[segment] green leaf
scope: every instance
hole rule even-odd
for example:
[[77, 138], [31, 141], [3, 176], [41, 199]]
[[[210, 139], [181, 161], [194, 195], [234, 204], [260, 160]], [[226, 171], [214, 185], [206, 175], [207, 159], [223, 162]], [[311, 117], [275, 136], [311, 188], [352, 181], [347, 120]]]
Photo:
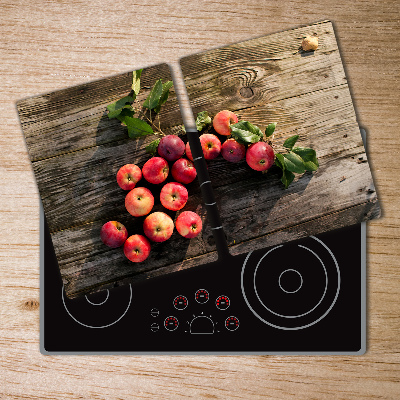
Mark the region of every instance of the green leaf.
[[140, 82], [141, 76], [143, 69], [138, 69], [140, 70], [133, 71], [132, 89], [136, 95], [139, 93], [140, 89]]
[[161, 93], [160, 99], [157, 106], [155, 108], [155, 112], [158, 113], [160, 112], [161, 107], [167, 100], [169, 96], [169, 91], [173, 85], [173, 83], [172, 81], [168, 81], [162, 85], [163, 89], [162, 90], [162, 95]]
[[247, 121], [241, 121], [235, 124], [230, 125], [232, 136], [236, 141], [242, 144], [246, 145], [258, 142], [263, 136], [262, 131], [256, 126]]
[[285, 169], [284, 158], [282, 154], [278, 153], [276, 155], [275, 161], [275, 165], [276, 165], [283, 170]]
[[130, 96], [126, 96], [126, 97], [120, 99], [115, 102], [110, 104], [107, 107], [108, 112], [109, 110], [108, 117], [110, 118], [114, 118], [118, 116], [121, 112], [123, 108], [129, 108], [129, 107], [133, 110], [132, 106], [131, 105], [135, 99], [135, 98]]
[[163, 90], [163, 86], [162, 81], [160, 78], [154, 85], [150, 92], [149, 96], [148, 96], [142, 106], [151, 110], [155, 108], [159, 103]]
[[266, 128], [265, 133], [266, 137], [269, 137], [274, 133], [277, 123], [273, 123], [269, 124]]
[[290, 149], [291, 150], [298, 139], [299, 137], [299, 135], [295, 135], [290, 137], [284, 142], [283, 146]]
[[288, 187], [292, 182], [295, 176], [292, 172], [287, 170], [283, 170], [283, 174], [281, 180], [285, 187], [286, 190]]
[[134, 113], [135, 115], [135, 110], [129, 105], [127, 105], [120, 110], [120, 114], [115, 117], [122, 122], [126, 116], [133, 117]]
[[128, 127], [128, 133], [129, 137], [134, 138], [136, 138], [154, 133], [150, 125], [144, 121], [138, 118], [127, 117], [126, 116], [122, 122]]
[[319, 165], [314, 163], [315, 162], [310, 161], [306, 161], [305, 163], [304, 161], [305, 170], [308, 171], [316, 171], [318, 169]]
[[295, 147], [292, 149], [292, 153], [293, 152], [300, 156], [303, 160], [307, 171], [315, 171], [319, 167], [319, 163], [316, 154], [315, 150], [308, 148], [299, 147]]
[[285, 169], [292, 172], [299, 173], [303, 173], [305, 172], [305, 168], [304, 163], [302, 158], [296, 154], [292, 152], [291, 152], [287, 154], [284, 154], [284, 161]]
[[158, 145], [161, 139], [157, 139], [153, 141], [150, 144], [145, 147], [146, 152], [151, 154], [154, 155], [156, 153]]
[[186, 130], [184, 125], [181, 126], [183, 132], [186, 134]]
[[207, 111], [202, 111], [197, 114], [196, 123], [197, 130], [200, 131], [204, 129], [207, 125], [211, 124], [212, 121], [210, 117], [209, 116]]

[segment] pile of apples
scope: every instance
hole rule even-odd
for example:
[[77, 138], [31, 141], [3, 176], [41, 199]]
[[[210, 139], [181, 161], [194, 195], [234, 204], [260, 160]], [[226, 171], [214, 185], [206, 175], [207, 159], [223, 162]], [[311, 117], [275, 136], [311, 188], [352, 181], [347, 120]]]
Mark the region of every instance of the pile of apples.
[[[179, 211], [186, 205], [188, 198], [188, 190], [184, 185], [192, 182], [197, 175], [193, 162], [182, 157], [185, 151], [185, 144], [177, 135], [166, 135], [160, 141], [158, 147], [158, 156], [151, 157], [141, 168], [134, 164], [127, 164], [121, 167], [116, 176], [117, 182], [121, 189], [129, 191], [125, 198], [125, 208], [133, 217], [142, 217], [147, 215], [143, 223], [144, 235], [135, 234], [128, 237], [128, 232], [124, 225], [117, 221], [110, 221], [102, 226], [100, 234], [101, 239], [105, 245], [114, 248], [122, 246], [125, 255], [131, 262], [142, 262], [149, 256], [151, 248], [150, 241], [157, 242], [164, 242], [171, 237], [175, 226], [180, 235], [189, 239], [196, 237], [202, 231], [202, 220], [197, 213], [190, 211], [182, 211], [177, 218], [175, 224], [170, 216], [163, 212], [156, 212], [150, 213], [153, 208], [155, 200], [151, 191], [145, 187], [136, 187], [137, 183], [143, 178], [148, 182], [154, 185], [159, 185], [164, 183], [170, 172], [175, 182], [165, 183], [160, 192], [160, 202], [167, 210]], [[170, 171], [168, 162], [174, 162]]]
[[[185, 186], [193, 181], [197, 176], [189, 143], [185, 144], [177, 135], [167, 135], [160, 140], [157, 150], [159, 156], [154, 156], [147, 161], [141, 169], [135, 164], [128, 164], [121, 167], [118, 172], [116, 178], [119, 186], [124, 190], [129, 191], [125, 199], [125, 207], [130, 214], [135, 217], [142, 217], [147, 215], [143, 223], [144, 235], [136, 234], [129, 237], [127, 230], [123, 224], [117, 221], [110, 221], [103, 225], [100, 234], [101, 239], [105, 245], [114, 248], [122, 246], [125, 255], [131, 262], [142, 262], [149, 256], [151, 248], [150, 241], [157, 242], [164, 242], [170, 238], [174, 229], [174, 223], [171, 217], [163, 212], [156, 212], [150, 213], [154, 205], [154, 197], [151, 191], [144, 187], [135, 187], [142, 178], [154, 185], [159, 185], [164, 183], [170, 172], [175, 182], [165, 183], [160, 192], [160, 203], [167, 209], [173, 211], [179, 211], [186, 205], [188, 198], [188, 192]], [[252, 143], [248, 148], [230, 137], [221, 144], [220, 140], [215, 134], [205, 133], [199, 137], [205, 160], [215, 159], [220, 153], [225, 160], [237, 163], [245, 157], [247, 163], [253, 170], [264, 171], [270, 168], [274, 162], [274, 152], [271, 146], [265, 142]], [[178, 216], [175, 223], [176, 229], [181, 236], [190, 239], [195, 237], [202, 231], [202, 222], [200, 217], [197, 213], [190, 211], [183, 211]], [[213, 120], [213, 127], [216, 132], [224, 137], [231, 135], [230, 125], [238, 122], [238, 118], [232, 111], [224, 110], [217, 113]], [[168, 162], [173, 162], [171, 172]], [[185, 152], [188, 158], [182, 158]]]
[[[220, 154], [227, 161], [236, 163], [240, 161], [245, 157], [248, 165], [253, 169], [257, 171], [266, 171], [274, 164], [275, 156], [274, 151], [268, 143], [260, 141], [252, 144], [246, 149], [245, 145], [238, 142], [233, 138], [229, 138], [222, 144], [218, 137], [213, 134], [205, 133], [199, 137], [203, 151], [205, 160], [211, 160], [215, 158]], [[216, 114], [213, 120], [213, 127], [216, 132], [223, 136], [231, 136], [231, 131], [230, 125], [238, 123], [238, 117], [232, 112], [228, 110], [223, 110]], [[189, 142], [186, 145], [186, 154], [189, 159], [194, 161], [190, 150]]]

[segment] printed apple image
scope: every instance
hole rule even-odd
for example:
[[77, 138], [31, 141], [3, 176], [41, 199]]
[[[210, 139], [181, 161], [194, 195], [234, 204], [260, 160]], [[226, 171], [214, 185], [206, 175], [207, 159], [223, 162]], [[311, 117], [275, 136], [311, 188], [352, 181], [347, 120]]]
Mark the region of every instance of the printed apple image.
[[197, 213], [190, 211], [183, 211], [178, 217], [176, 221], [176, 228], [179, 234], [186, 238], [193, 238], [197, 236], [201, 232], [202, 228], [202, 222], [200, 217]]
[[174, 225], [173, 220], [166, 214], [162, 212], [154, 212], [146, 217], [144, 221], [143, 227], [145, 235], [151, 240], [155, 242], [163, 242], [169, 239], [173, 233]]
[[186, 155], [189, 159], [189, 160], [193, 161], [193, 158], [190, 147], [189, 142], [187, 142], [185, 147], [185, 151]]
[[160, 200], [162, 205], [169, 210], [176, 211], [182, 209], [185, 205], [188, 199], [188, 191], [181, 183], [173, 182], [165, 184], [160, 193]]
[[118, 185], [124, 190], [132, 190], [135, 186], [138, 181], [142, 178], [142, 173], [140, 169], [137, 165], [133, 164], [126, 164], [119, 169], [116, 176]]
[[158, 145], [158, 154], [165, 159], [169, 161], [175, 161], [183, 155], [185, 151], [185, 145], [183, 141], [179, 137], [175, 135], [168, 135], [163, 137], [160, 141]]
[[253, 169], [259, 171], [264, 171], [269, 169], [274, 163], [274, 152], [272, 148], [268, 143], [264, 142], [258, 142], [249, 146], [246, 153], [246, 161], [249, 166]]
[[117, 221], [109, 221], [103, 225], [100, 233], [100, 237], [103, 243], [109, 247], [114, 248], [118, 248], [124, 244], [128, 236], [127, 230], [124, 225]]
[[142, 169], [142, 173], [144, 178], [150, 183], [154, 184], [158, 184], [164, 182], [167, 177], [169, 173], [169, 168], [168, 164], [166, 160], [160, 157], [152, 157], [145, 163]]
[[231, 132], [230, 125], [238, 122], [238, 117], [232, 112], [227, 110], [223, 110], [216, 114], [213, 120], [213, 126], [216, 132], [219, 134], [227, 136], [231, 134]]
[[173, 178], [177, 181], [184, 184], [188, 184], [192, 182], [196, 178], [197, 174], [196, 170], [192, 161], [188, 160], [184, 158], [180, 158], [174, 163], [171, 169], [171, 173]]
[[246, 147], [242, 144], [238, 143], [235, 139], [231, 138], [227, 140], [222, 144], [221, 153], [222, 157], [227, 161], [236, 163], [242, 160], [244, 157], [246, 153]]
[[215, 158], [220, 154], [221, 150], [221, 143], [217, 136], [216, 136], [212, 134], [204, 134], [199, 137], [205, 160], [211, 160]]
[[145, 260], [149, 256], [151, 248], [149, 240], [143, 235], [136, 234], [129, 237], [125, 242], [123, 250], [125, 255], [130, 261], [135, 262], [141, 262]]
[[125, 206], [127, 210], [132, 216], [137, 217], [143, 216], [149, 214], [152, 209], [154, 205], [154, 198], [152, 194], [149, 189], [142, 187], [137, 187], [132, 190], [126, 195], [125, 200]]

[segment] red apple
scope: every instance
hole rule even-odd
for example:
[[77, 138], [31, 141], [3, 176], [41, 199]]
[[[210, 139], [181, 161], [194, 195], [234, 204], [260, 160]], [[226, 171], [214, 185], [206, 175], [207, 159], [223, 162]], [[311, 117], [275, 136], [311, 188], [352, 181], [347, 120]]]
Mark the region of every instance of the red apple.
[[196, 177], [197, 173], [192, 161], [190, 161], [184, 158], [180, 158], [174, 163], [171, 169], [171, 174], [175, 180], [184, 184], [188, 184], [192, 182]]
[[149, 189], [142, 187], [137, 187], [130, 191], [127, 195], [125, 199], [125, 206], [127, 210], [132, 216], [137, 217], [143, 216], [149, 214], [152, 209], [154, 205], [154, 198], [152, 194]]
[[238, 122], [238, 117], [232, 112], [227, 110], [223, 110], [216, 114], [213, 120], [213, 126], [216, 132], [219, 134], [227, 136], [231, 134], [231, 132], [230, 125]]
[[112, 248], [116, 248], [122, 246], [126, 240], [128, 236], [128, 232], [124, 225], [116, 221], [109, 221], [102, 226], [100, 234], [101, 239], [104, 244]]
[[143, 176], [149, 183], [156, 184], [162, 183], [167, 177], [169, 172], [169, 168], [168, 164], [166, 160], [160, 157], [152, 157], [145, 163], [142, 169]]
[[163, 242], [169, 239], [173, 233], [174, 225], [173, 220], [166, 214], [162, 212], [155, 212], [146, 217], [144, 221], [143, 227], [145, 235], [151, 240], [155, 242]]
[[216, 136], [212, 134], [204, 134], [199, 137], [205, 159], [210, 160], [215, 158], [220, 154], [221, 148], [221, 143], [217, 136]]
[[158, 145], [158, 154], [165, 159], [169, 161], [174, 161], [180, 158], [184, 154], [185, 150], [185, 145], [183, 141], [179, 137], [175, 135], [168, 135], [163, 137], [160, 141]]
[[265, 142], [258, 142], [249, 146], [246, 153], [246, 161], [249, 166], [253, 169], [259, 171], [264, 171], [269, 169], [273, 165], [274, 161], [274, 152], [271, 146]]
[[162, 189], [160, 195], [160, 200], [162, 205], [166, 208], [173, 211], [178, 211], [184, 207], [188, 199], [188, 192], [186, 188], [180, 183], [174, 182], [170, 182], [165, 185]]
[[222, 144], [221, 154], [224, 159], [231, 162], [235, 162], [235, 163], [240, 161], [244, 158], [246, 151], [246, 147], [242, 144], [238, 143], [235, 139], [231, 138], [227, 140]]
[[185, 148], [185, 152], [187, 157], [192, 161], [193, 161], [193, 158], [190, 147], [189, 142], [187, 142]]
[[135, 262], [141, 262], [145, 260], [149, 256], [151, 248], [150, 243], [147, 238], [142, 235], [135, 234], [129, 237], [126, 241], [124, 245], [124, 254], [130, 261]]
[[200, 217], [197, 213], [190, 211], [183, 211], [178, 217], [176, 221], [176, 228], [179, 234], [186, 238], [193, 238], [197, 236], [201, 232], [202, 228], [202, 221]]
[[138, 181], [142, 178], [142, 173], [140, 169], [137, 165], [133, 164], [126, 164], [119, 169], [116, 176], [118, 185], [124, 190], [132, 190], [135, 186]]

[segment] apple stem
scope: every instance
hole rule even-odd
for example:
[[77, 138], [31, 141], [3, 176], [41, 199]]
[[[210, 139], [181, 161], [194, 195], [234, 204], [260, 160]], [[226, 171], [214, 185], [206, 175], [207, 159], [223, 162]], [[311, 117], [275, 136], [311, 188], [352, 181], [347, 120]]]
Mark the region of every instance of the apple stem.
[[159, 125], [158, 127], [156, 126], [151, 118], [151, 109], [150, 112], [150, 119], [143, 110], [143, 107], [142, 107], [139, 112], [139, 117], [141, 116], [145, 118], [156, 130], [156, 132], [154, 132], [154, 134], [162, 136], [166, 136], [164, 132], [161, 130], [160, 123], [160, 119], [159, 115], [157, 115], [159, 120]]

